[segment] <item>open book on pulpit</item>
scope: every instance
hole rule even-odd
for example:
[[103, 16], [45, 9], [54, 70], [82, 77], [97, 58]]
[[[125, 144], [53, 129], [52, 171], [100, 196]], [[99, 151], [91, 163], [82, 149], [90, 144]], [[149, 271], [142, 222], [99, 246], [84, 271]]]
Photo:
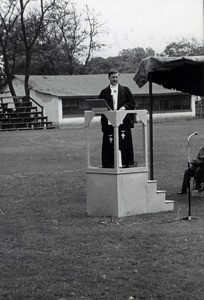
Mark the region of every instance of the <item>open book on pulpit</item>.
[[106, 99], [86, 99], [87, 103], [88, 103], [90, 108], [92, 111], [100, 113], [101, 112], [111, 110], [110, 106], [109, 106], [105, 100]]

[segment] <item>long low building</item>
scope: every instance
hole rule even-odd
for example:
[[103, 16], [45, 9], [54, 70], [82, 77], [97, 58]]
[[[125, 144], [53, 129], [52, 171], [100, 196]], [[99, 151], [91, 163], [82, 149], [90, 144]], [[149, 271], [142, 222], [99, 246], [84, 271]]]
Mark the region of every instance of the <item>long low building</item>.
[[[82, 117], [85, 110], [90, 109], [85, 99], [91, 99], [98, 98], [101, 90], [109, 84], [109, 82], [107, 74], [96, 74], [92, 75], [57, 75], [53, 76], [49, 75], [31, 75], [29, 81], [31, 98], [44, 107], [44, 113], [55, 126], [62, 126], [70, 122], [74, 118]], [[195, 104], [197, 100], [197, 96], [193, 96], [173, 90], [165, 89], [157, 84], [153, 84], [154, 110], [153, 118], [156, 119], [177, 118], [184, 117], [195, 117]], [[120, 74], [120, 78], [119, 82], [123, 85], [129, 87], [133, 94], [135, 101], [136, 109], [148, 109], [149, 105], [149, 88], [148, 83], [140, 89], [133, 80], [134, 74]], [[25, 94], [24, 89], [24, 75], [15, 75], [13, 79], [13, 83], [17, 96], [22, 96]], [[8, 86], [6, 86], [3, 95], [9, 95], [9, 91]]]

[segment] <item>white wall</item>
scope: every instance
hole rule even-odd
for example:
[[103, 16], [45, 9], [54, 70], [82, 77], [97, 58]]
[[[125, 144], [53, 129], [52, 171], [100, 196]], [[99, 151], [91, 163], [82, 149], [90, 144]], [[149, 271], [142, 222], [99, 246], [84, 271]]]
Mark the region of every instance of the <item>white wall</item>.
[[37, 102], [44, 107], [44, 116], [48, 116], [48, 121], [52, 121], [53, 123], [53, 125], [58, 126], [62, 121], [62, 101], [56, 96], [51, 95], [47, 94], [43, 94], [37, 91], [32, 90], [30, 93], [31, 98], [32, 98]]

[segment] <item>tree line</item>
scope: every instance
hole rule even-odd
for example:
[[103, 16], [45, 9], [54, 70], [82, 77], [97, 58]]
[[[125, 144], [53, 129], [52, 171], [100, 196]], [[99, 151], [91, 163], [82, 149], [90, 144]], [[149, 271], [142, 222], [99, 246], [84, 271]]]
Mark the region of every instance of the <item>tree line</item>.
[[101, 40], [102, 34], [104, 34], [104, 25], [100, 20], [100, 15], [86, 5], [80, 12], [74, 2], [63, 0], [1, 0], [0, 11], [0, 45], [1, 67], [1, 84], [8, 83], [12, 95], [15, 96], [15, 91], [12, 84], [12, 79], [14, 74], [21, 74], [25, 75], [25, 95], [29, 97], [29, 75], [53, 75], [94, 74], [107, 73], [109, 69], [113, 67], [118, 69], [122, 73], [134, 73], [136, 70], [141, 59], [150, 56], [173, 56], [204, 55], [204, 50], [203, 43], [199, 42], [194, 39], [189, 40], [185, 39], [175, 42], [169, 43], [162, 53], [157, 53], [151, 48], [136, 47], [132, 49], [124, 49], [119, 52], [117, 56], [105, 58], [96, 55], [98, 51], [107, 46]]
[[67, 74], [86, 73], [86, 67], [92, 56], [95, 51], [100, 49], [105, 45], [98, 39], [103, 30], [103, 25], [99, 20], [99, 15], [92, 9], [86, 5], [83, 10], [79, 12], [76, 5], [70, 1], [62, 0], [1, 0], [0, 9], [0, 52], [2, 64], [1, 72], [1, 76], [9, 85], [11, 93], [15, 97], [15, 91], [12, 85], [12, 80], [13, 74], [25, 74], [25, 94], [29, 97], [29, 75], [34, 74]]
[[125, 49], [120, 52], [118, 56], [105, 58], [99, 57], [92, 58], [87, 66], [89, 73], [95, 74], [100, 73], [106, 73], [112, 67], [116, 68], [122, 73], [135, 73], [138, 66], [141, 60], [141, 59], [145, 58], [149, 56], [161, 56], [172, 57], [195, 56], [199, 56], [204, 55], [204, 46], [202, 41], [198, 41], [194, 38], [190, 39], [181, 38], [179, 41], [170, 43], [165, 47], [164, 51], [160, 53], [156, 53], [152, 48], [146, 48], [146, 49], [139, 47], [131, 49]]

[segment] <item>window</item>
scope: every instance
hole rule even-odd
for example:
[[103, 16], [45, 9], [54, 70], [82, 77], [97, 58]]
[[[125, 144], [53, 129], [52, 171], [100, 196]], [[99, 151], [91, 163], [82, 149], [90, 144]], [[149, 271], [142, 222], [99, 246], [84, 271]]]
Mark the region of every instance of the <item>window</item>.
[[79, 116], [84, 114], [85, 107], [84, 106], [83, 102], [85, 102], [85, 99], [81, 98], [63, 98], [62, 101], [62, 110], [63, 118], [65, 118], [71, 116]]
[[[153, 104], [153, 109], [155, 112], [160, 111], [160, 112], [165, 111], [171, 111], [190, 110], [191, 108], [191, 97], [190, 95], [182, 94], [174, 95], [170, 94], [172, 95], [153, 95], [154, 105]], [[147, 96], [140, 96], [138, 99], [136, 96], [136, 109], [149, 109], [149, 97]]]
[[[176, 111], [181, 111], [190, 110], [191, 108], [191, 96], [187, 94], [180, 93], [180, 94], [155, 95], [153, 95], [154, 103], [153, 111], [157, 112]], [[89, 109], [88, 103], [86, 101], [86, 97], [75, 97], [71, 98], [63, 98], [62, 101], [62, 108], [63, 118], [66, 118], [72, 116], [80, 116], [84, 115], [84, 111]], [[134, 95], [134, 99], [136, 104], [136, 109], [144, 109], [149, 110], [149, 95]], [[96, 98], [92, 96], [87, 98], [92, 98]]]

